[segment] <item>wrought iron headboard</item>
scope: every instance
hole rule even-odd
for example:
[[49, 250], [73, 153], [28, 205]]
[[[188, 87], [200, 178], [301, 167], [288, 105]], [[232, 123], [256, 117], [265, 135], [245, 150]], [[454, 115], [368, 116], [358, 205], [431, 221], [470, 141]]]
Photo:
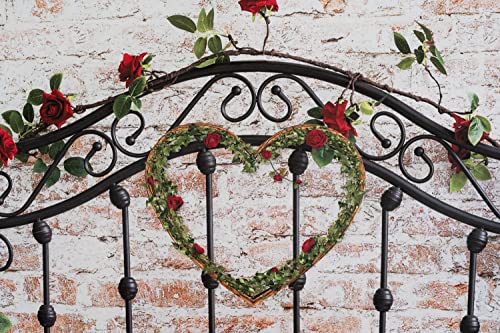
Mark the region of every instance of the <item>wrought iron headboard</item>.
[[[91, 128], [112, 114], [112, 101], [71, 124], [41, 137], [24, 139], [18, 143], [19, 152], [27, 152], [69, 137], [66, 143], [28, 198], [19, 208], [12, 212], [0, 212], [0, 230], [33, 223], [33, 236], [43, 247], [43, 303], [38, 313], [38, 320], [47, 333], [56, 321], [56, 312], [50, 303], [49, 284], [49, 257], [48, 250], [52, 235], [51, 227], [44, 221], [86, 203], [109, 190], [111, 202], [122, 211], [123, 222], [124, 275], [119, 284], [119, 293], [125, 301], [127, 332], [132, 332], [132, 301], [137, 293], [137, 283], [131, 276], [130, 257], [128, 209], [130, 198], [127, 191], [118, 184], [144, 170], [148, 152], [137, 153], [129, 150], [118, 138], [119, 119], [114, 120], [108, 133]], [[479, 321], [474, 312], [477, 255], [484, 249], [488, 241], [488, 232], [500, 235], [500, 222], [476, 215], [452, 206], [424, 191], [415, 185], [429, 182], [434, 176], [434, 164], [418, 142], [430, 140], [446, 149], [463, 171], [480, 197], [496, 217], [500, 219], [500, 212], [478, 182], [449, 145], [455, 144], [496, 160], [500, 160], [500, 149], [484, 144], [473, 146], [463, 145], [455, 140], [453, 133], [393, 96], [366, 83], [358, 81], [355, 85], [355, 91], [380, 102], [393, 111], [380, 111], [373, 116], [370, 125], [371, 132], [386, 152], [379, 155], [372, 155], [357, 147], [363, 158], [366, 171], [393, 185], [381, 195], [382, 217], [381, 274], [380, 288], [375, 292], [373, 299], [374, 306], [380, 313], [380, 332], [385, 332], [387, 312], [391, 309], [393, 297], [388, 285], [388, 214], [400, 205], [404, 193], [428, 207], [451, 218], [474, 228], [467, 238], [467, 246], [470, 253], [470, 262], [467, 312], [460, 325], [461, 332], [479, 332]], [[210, 78], [174, 122], [171, 129], [181, 125], [194, 108], [214, 84], [226, 78], [238, 80], [242, 86], [235, 84], [220, 106], [222, 116], [229, 122], [238, 123], [248, 118], [257, 110], [269, 121], [278, 123], [288, 121], [292, 115], [293, 107], [283, 88], [273, 82], [279, 79], [291, 80], [299, 84], [317, 106], [322, 107], [322, 101], [302, 78], [312, 79], [344, 87], [349, 85], [351, 79], [341, 74], [320, 68], [292, 63], [261, 61], [244, 61], [227, 63], [191, 70], [173, 79], [169, 75], [150, 81], [144, 96], [182, 82], [203, 78]], [[85, 159], [85, 169], [91, 176], [102, 178], [97, 184], [69, 198], [51, 206], [28, 212], [51, 174], [77, 139], [87, 135], [99, 136], [102, 140], [93, 143]], [[415, 147], [414, 154], [423, 160], [428, 167], [428, 173], [423, 177], [414, 177], [409, 171], [403, 160], [410, 147]], [[202, 275], [203, 282], [208, 291], [209, 319], [209, 332], [215, 332], [215, 303], [214, 290], [219, 284], [207, 275]], [[286, 113], [281, 116], [275, 116], [267, 112], [263, 104], [263, 92], [269, 90], [286, 105]], [[250, 93], [251, 103], [247, 110], [237, 117], [230, 116], [226, 109], [228, 103], [244, 92]], [[294, 290], [294, 332], [300, 332], [300, 291], [305, 285], [305, 275], [289, 286]], [[110, 147], [112, 156], [106, 169], [96, 172], [91, 166], [92, 157], [103, 148], [103, 142]], [[399, 140], [395, 144], [377, 130], [380, 118], [388, 118], [397, 124]], [[129, 114], [140, 121], [134, 133], [125, 139], [126, 146], [133, 146], [144, 131], [146, 120], [142, 114], [134, 111]], [[269, 73], [269, 77], [256, 89], [244, 73]], [[298, 249], [299, 239], [299, 218], [298, 205], [294, 205], [293, 246]], [[408, 138], [403, 118], [428, 133]], [[12, 180], [5, 171], [0, 171], [0, 175], [8, 181], [7, 187], [0, 196], [1, 204], [8, 198], [13, 186]], [[269, 138], [264, 135], [242, 135], [243, 140], [252, 145], [259, 145]], [[207, 233], [208, 252], [213, 254], [212, 216], [207, 216]], [[0, 234], [0, 238], [8, 247], [8, 258], [1, 271], [8, 270], [14, 254], [11, 245], [6, 237]], [[401, 176], [378, 162], [396, 158]], [[115, 171], [119, 154], [136, 160], [127, 166]], [[170, 158], [198, 152], [196, 147], [189, 146]], [[211, 197], [211, 178], [207, 177], [207, 198]], [[300, 200], [297, 192], [293, 200]]]

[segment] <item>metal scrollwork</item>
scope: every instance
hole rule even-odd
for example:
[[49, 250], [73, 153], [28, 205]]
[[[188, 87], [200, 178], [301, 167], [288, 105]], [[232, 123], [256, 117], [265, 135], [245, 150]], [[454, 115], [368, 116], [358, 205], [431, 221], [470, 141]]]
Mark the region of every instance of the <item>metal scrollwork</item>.
[[1, 267], [0, 268], [0, 272], [6, 271], [11, 266], [13, 259], [13, 248], [10, 242], [4, 235], [0, 234], [0, 238], [7, 248], [8, 254], [6, 263]]
[[[128, 156], [136, 158], [146, 157], [149, 153], [149, 151], [147, 152], [138, 153], [130, 151], [123, 147], [119, 142], [116, 135], [117, 131], [117, 127], [120, 119], [116, 118], [112, 123], [111, 132], [111, 136], [114, 144], [119, 151]], [[128, 146], [132, 146], [135, 145], [137, 138], [141, 135], [144, 130], [145, 126], [145, 120], [142, 114], [136, 111], [132, 111], [126, 116], [132, 115], [138, 118], [140, 122], [139, 127], [130, 135], [125, 138], [125, 141]]]

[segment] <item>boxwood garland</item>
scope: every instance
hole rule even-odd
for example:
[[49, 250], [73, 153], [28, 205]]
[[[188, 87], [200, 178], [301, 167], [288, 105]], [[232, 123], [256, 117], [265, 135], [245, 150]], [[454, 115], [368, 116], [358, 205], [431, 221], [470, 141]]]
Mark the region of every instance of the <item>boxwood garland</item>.
[[[295, 280], [309, 269], [325, 255], [342, 237], [356, 214], [363, 197], [365, 185], [365, 172], [361, 157], [354, 146], [345, 137], [330, 129], [315, 125], [302, 125], [286, 129], [273, 136], [256, 150], [232, 133], [220, 127], [208, 124], [189, 124], [177, 128], [165, 134], [152, 149], [146, 165], [146, 185], [148, 189], [148, 204], [154, 208], [158, 219], [174, 241], [174, 247], [190, 258], [207, 273], [250, 304], [254, 305], [271, 296]], [[254, 173], [261, 163], [269, 162], [260, 155], [265, 150], [272, 153], [271, 160], [277, 158], [283, 149], [305, 145], [307, 135], [314, 129], [320, 129], [327, 137], [326, 148], [333, 152], [334, 159], [341, 164], [341, 173], [346, 176], [345, 195], [338, 203], [340, 211], [336, 219], [329, 228], [327, 234], [310, 238], [303, 247], [303, 252], [295, 259], [291, 259], [282, 264], [250, 277], [232, 277], [224, 267], [212, 261], [205, 255], [202, 247], [196, 243], [184, 222], [177, 207], [169, 208], [168, 198], [179, 195], [174, 181], [170, 179], [166, 171], [170, 155], [177, 152], [191, 144], [203, 144], [205, 138], [212, 133], [217, 133], [220, 137], [219, 148], [224, 147], [233, 153], [233, 162], [243, 164], [243, 172]]]

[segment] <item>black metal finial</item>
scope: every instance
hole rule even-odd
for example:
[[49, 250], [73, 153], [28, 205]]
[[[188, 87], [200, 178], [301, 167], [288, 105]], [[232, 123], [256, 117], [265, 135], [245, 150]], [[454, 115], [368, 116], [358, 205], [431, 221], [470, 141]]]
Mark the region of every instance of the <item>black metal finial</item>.
[[118, 185], [113, 185], [115, 186], [112, 186], [109, 193], [111, 201], [113, 205], [120, 209], [122, 209], [129, 206], [130, 204], [130, 197], [127, 191], [122, 186]]
[[38, 243], [42, 244], [46, 244], [50, 242], [52, 237], [52, 231], [49, 225], [44, 221], [39, 219], [35, 223], [34, 221], [32, 232], [34, 237]]
[[307, 154], [305, 151], [299, 148], [294, 151], [290, 156], [288, 160], [288, 162], [289, 168], [292, 173], [296, 175], [301, 175], [306, 171], [309, 162]]
[[299, 278], [289, 285], [290, 290], [299, 291], [303, 289], [306, 283], [306, 275], [302, 274]]
[[379, 288], [375, 293], [373, 297], [373, 303], [378, 312], [387, 312], [391, 309], [393, 302], [393, 298], [392, 294], [390, 290], [386, 288]]
[[467, 246], [470, 252], [475, 253], [480, 253], [486, 246], [488, 242], [488, 235], [486, 231], [482, 229], [476, 228], [469, 235], [467, 239]]
[[460, 324], [460, 332], [465, 333], [476, 333], [480, 331], [480, 325], [479, 321], [477, 317], [473, 315], [466, 315], [462, 320]]
[[216, 168], [216, 159], [214, 155], [209, 151], [208, 150], [204, 150], [200, 152], [199, 152], [197, 156], [196, 162], [197, 166], [201, 172], [205, 175], [213, 174], [215, 172]]
[[399, 188], [395, 187], [391, 187], [383, 193], [381, 200], [381, 204], [382, 208], [388, 211], [392, 211], [399, 207], [402, 201], [403, 196], [403, 192]]
[[120, 280], [120, 282], [118, 288], [119, 292], [121, 296], [125, 301], [129, 301], [134, 299], [136, 297], [138, 290], [137, 284], [134, 278], [130, 277], [125, 277]]
[[208, 274], [202, 273], [202, 281], [205, 288], [210, 289], [216, 289], [219, 285], [219, 283]]
[[40, 325], [46, 328], [51, 327], [55, 324], [57, 317], [56, 313], [52, 305], [42, 305], [39, 309], [37, 316]]

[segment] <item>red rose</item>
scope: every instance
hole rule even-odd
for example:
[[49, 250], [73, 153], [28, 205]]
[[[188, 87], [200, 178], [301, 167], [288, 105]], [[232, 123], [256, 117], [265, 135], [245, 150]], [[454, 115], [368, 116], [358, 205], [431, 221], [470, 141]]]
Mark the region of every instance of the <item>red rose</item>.
[[297, 184], [299, 185], [303, 183], [303, 181], [299, 179], [296, 181], [296, 185]]
[[268, 150], [264, 150], [261, 154], [262, 158], [264, 158], [266, 160], [270, 160], [272, 157], [272, 152], [271, 152]]
[[311, 248], [312, 248], [315, 243], [315, 239], [311, 237], [303, 243], [302, 247], [302, 251], [307, 253], [308, 252], [309, 252]]
[[7, 166], [9, 160], [13, 159], [16, 154], [18, 150], [16, 145], [8, 131], [4, 130], [5, 129], [0, 128], [0, 158], [4, 166]]
[[276, 12], [280, 9], [278, 5], [277, 0], [240, 0], [239, 3], [243, 11], [248, 11], [255, 15], [260, 12], [262, 8], [266, 8]]
[[279, 271], [277, 267], [273, 267], [271, 270], [272, 272], [277, 273], [279, 272], [277, 271]]
[[126, 82], [127, 89], [135, 79], [142, 76], [143, 68], [141, 62], [148, 53], [143, 53], [137, 56], [133, 56], [127, 53], [125, 53], [121, 62], [118, 69], [119, 73], [119, 77], [121, 82]]
[[306, 139], [306, 144], [310, 146], [310, 147], [314, 149], [318, 149], [322, 147], [326, 144], [327, 140], [327, 138], [325, 134], [322, 130], [316, 129], [314, 129], [307, 134]]
[[178, 210], [184, 203], [182, 198], [178, 196], [168, 196], [167, 201], [168, 208], [174, 210]]
[[[455, 122], [453, 126], [455, 134], [454, 137], [459, 143], [464, 144], [470, 144], [468, 137], [468, 131], [471, 121], [463, 118], [453, 113], [450, 115], [454, 118]], [[454, 152], [458, 155], [461, 160], [464, 160], [470, 158], [471, 153], [468, 149], [462, 148], [456, 144], [452, 144], [452, 148]], [[448, 159], [452, 166], [450, 167], [458, 173], [462, 171], [458, 164], [453, 158], [451, 154], [448, 154]], [[489, 133], [484, 132], [481, 141], [487, 138], [489, 135]]]
[[155, 183], [153, 177], [151, 176], [149, 176], [147, 180], [148, 184], [152, 187], [154, 187]]
[[50, 94], [43, 92], [43, 103], [40, 109], [40, 114], [42, 122], [48, 125], [56, 125], [59, 129], [66, 121], [66, 120], [73, 116], [73, 109], [68, 99], [58, 90], [53, 90]]
[[348, 104], [349, 103], [345, 100], [340, 103], [334, 103], [328, 102], [325, 106], [325, 108], [321, 110], [323, 116], [323, 120], [326, 125], [330, 128], [335, 130], [342, 134], [343, 136], [348, 137], [350, 132], [355, 136], [357, 136], [357, 132], [355, 128], [351, 124], [347, 118], [346, 119], [345, 112]]
[[219, 134], [215, 132], [212, 132], [208, 134], [204, 140], [204, 142], [205, 146], [209, 149], [216, 148], [219, 144], [221, 142], [221, 138]]
[[195, 250], [198, 254], [204, 254], [205, 250], [205, 249], [198, 244], [196, 243], [194, 243], [193, 246]]
[[277, 182], [282, 182], [283, 179], [281, 175], [279, 174], [275, 174], [273, 177], [274, 181]]

